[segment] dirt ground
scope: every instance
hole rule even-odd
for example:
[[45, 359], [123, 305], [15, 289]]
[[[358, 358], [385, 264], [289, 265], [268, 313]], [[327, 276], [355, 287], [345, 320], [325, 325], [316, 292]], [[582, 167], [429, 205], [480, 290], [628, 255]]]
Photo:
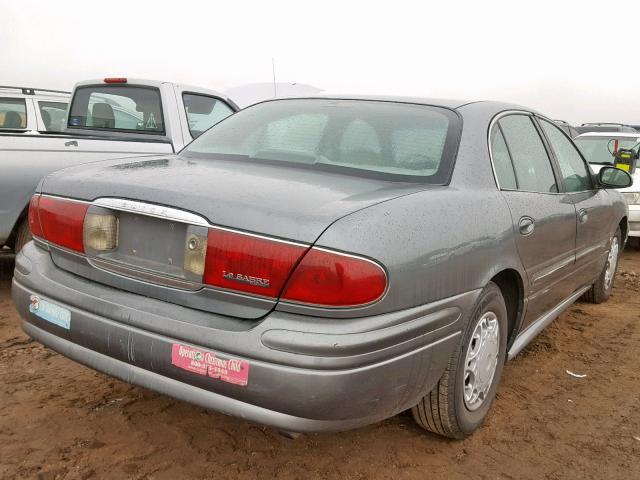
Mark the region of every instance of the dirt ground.
[[[113, 379], [79, 365], [31, 341], [22, 331], [9, 294], [13, 258], [0, 252], [0, 478], [78, 479], [101, 478], [197, 479], [201, 478], [356, 479], [381, 478], [398, 480], [427, 478], [474, 479], [629, 479], [640, 478], [640, 251], [625, 251], [611, 301], [600, 306], [577, 302], [505, 368], [502, 384], [487, 422], [473, 437], [463, 441], [448, 441], [420, 430], [406, 414], [372, 426], [338, 434], [311, 435], [291, 440], [270, 429], [221, 415]], [[572, 377], [567, 370], [587, 377]]]

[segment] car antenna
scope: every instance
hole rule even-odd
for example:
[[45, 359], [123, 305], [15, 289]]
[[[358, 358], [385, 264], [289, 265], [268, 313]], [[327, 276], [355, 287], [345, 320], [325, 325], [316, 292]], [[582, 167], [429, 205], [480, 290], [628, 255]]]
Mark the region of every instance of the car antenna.
[[276, 79], [275, 70], [275, 60], [272, 56], [272, 67], [273, 81], [274, 97], [278, 96], [277, 95]]

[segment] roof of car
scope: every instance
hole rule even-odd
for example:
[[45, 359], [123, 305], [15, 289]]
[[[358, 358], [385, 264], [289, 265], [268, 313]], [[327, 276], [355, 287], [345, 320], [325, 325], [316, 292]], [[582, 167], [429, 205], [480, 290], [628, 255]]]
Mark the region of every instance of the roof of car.
[[277, 97], [266, 99], [263, 102], [278, 100], [303, 99], [325, 99], [348, 100], [378, 101], [387, 102], [403, 103], [442, 107], [450, 109], [457, 109], [471, 104], [484, 106], [488, 109], [497, 111], [510, 110], [533, 112], [537, 112], [533, 109], [515, 104], [506, 103], [495, 101], [479, 100], [473, 101], [467, 100], [404, 96], [381, 95], [369, 94], [365, 95], [361, 94], [328, 94], [323, 92], [316, 95], [308, 96], [295, 96]]
[[617, 138], [636, 138], [640, 137], [640, 132], [614, 132], [611, 131], [607, 132], [586, 132], [581, 134], [576, 137], [576, 139], [586, 137], [594, 137]]

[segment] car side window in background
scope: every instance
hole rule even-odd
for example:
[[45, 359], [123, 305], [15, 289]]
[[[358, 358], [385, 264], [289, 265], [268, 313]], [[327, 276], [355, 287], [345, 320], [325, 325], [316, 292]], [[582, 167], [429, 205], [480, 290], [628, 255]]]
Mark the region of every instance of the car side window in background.
[[593, 188], [589, 172], [585, 163], [576, 148], [559, 129], [552, 124], [542, 119], [538, 119], [555, 155], [560, 168], [566, 192], [578, 192], [588, 190]]
[[510, 190], [514, 190], [518, 187], [510, 155], [502, 133], [498, 125], [494, 125], [491, 134], [491, 150], [493, 163], [497, 179], [500, 189]]
[[16, 98], [0, 98], [0, 129], [25, 129], [27, 124], [26, 105], [24, 99]]
[[46, 131], [53, 131], [60, 132], [64, 130], [66, 118], [66, 113], [68, 104], [61, 102], [54, 102], [38, 101], [40, 113]]
[[190, 132], [193, 138], [196, 138], [212, 126], [235, 112], [223, 101], [214, 97], [203, 95], [188, 93], [183, 93], [183, 101]]
[[501, 128], [512, 159], [518, 184], [518, 190], [525, 191], [546, 193], [558, 191], [550, 160], [541, 138], [530, 116], [514, 114], [502, 118], [498, 122]]

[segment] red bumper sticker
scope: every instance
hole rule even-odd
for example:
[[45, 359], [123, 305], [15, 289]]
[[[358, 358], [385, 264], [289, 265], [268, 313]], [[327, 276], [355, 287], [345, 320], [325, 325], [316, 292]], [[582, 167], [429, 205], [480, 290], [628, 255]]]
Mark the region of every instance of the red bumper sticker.
[[230, 383], [241, 386], [246, 386], [248, 382], [249, 369], [250, 365], [248, 361], [232, 358], [221, 358], [217, 353], [180, 344], [172, 344], [172, 364], [180, 368], [197, 374], [204, 375]]

